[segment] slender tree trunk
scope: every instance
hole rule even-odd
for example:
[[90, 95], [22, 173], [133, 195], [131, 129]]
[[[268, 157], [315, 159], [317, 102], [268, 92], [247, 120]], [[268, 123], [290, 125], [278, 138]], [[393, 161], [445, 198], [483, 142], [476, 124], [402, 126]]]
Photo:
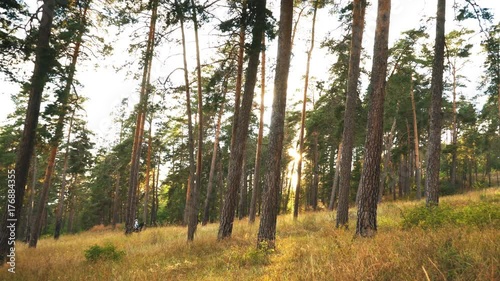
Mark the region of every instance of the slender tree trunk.
[[67, 145], [64, 157], [63, 172], [61, 178], [61, 186], [59, 194], [58, 203], [56, 214], [56, 221], [54, 239], [58, 239], [60, 235], [60, 232], [62, 228], [63, 213], [64, 207], [64, 195], [66, 191], [66, 175], [68, 167], [69, 150], [69, 146], [70, 142], [73, 123], [75, 112], [74, 108], [72, 115], [70, 119], [67, 138], [66, 143]]
[[290, 171], [290, 175], [288, 178], [288, 184], [286, 197], [285, 201], [283, 205], [283, 211], [286, 212], [287, 212], [288, 208], [289, 200], [290, 202], [290, 197], [292, 186], [293, 175], [295, 168], [295, 162], [294, 162]]
[[[189, 155], [188, 157], [189, 161], [189, 172], [187, 188], [186, 193], [186, 201], [184, 213], [183, 223], [187, 224], [188, 220], [187, 216], [188, 212], [188, 197], [190, 193], [190, 189], [194, 184], [195, 174], [196, 170], [194, 154], [194, 141], [192, 119], [190, 85], [188, 73], [186, 43], [184, 27], [184, 17], [180, 16], [181, 37], [183, 56], [184, 80], [186, 95], [186, 115], [188, 127], [188, 143], [187, 143]], [[175, 4], [177, 9], [179, 9], [178, 13], [182, 13], [182, 12], [177, 0], [175, 0]]]
[[252, 30], [252, 40], [248, 55], [249, 59], [242, 102], [237, 124], [236, 133], [233, 137], [232, 143], [234, 144], [234, 150], [232, 146], [228, 174], [227, 191], [221, 215], [220, 225], [218, 235], [218, 240], [231, 236], [237, 200], [237, 192], [241, 177], [241, 171], [243, 159], [243, 155], [245, 152], [250, 116], [253, 100], [253, 95], [259, 62], [259, 57], [263, 33], [265, 29], [265, 18], [266, 0], [255, 0], [253, 7], [256, 16], [255, 23]]
[[154, 195], [153, 200], [153, 205], [151, 213], [151, 225], [156, 226], [157, 226], [157, 213], [159, 205], [159, 199], [158, 194], [159, 184], [160, 164], [160, 162], [161, 156], [159, 151], [158, 153], [157, 160], [157, 164], [156, 175], [154, 178], [153, 183], [154, 181], [154, 187], [153, 191]]
[[203, 100], [202, 95], [202, 87], [201, 68], [199, 44], [198, 33], [198, 24], [196, 8], [194, 0], [191, 0], [193, 17], [196, 51], [197, 73], [198, 119], [198, 144], [196, 168], [196, 181], [191, 190], [188, 202], [189, 209], [188, 222], [188, 226], [187, 241], [193, 241], [195, 232], [196, 232], [198, 222], [199, 204], [199, 192], [201, 188], [202, 170], [202, 159], [203, 137], [203, 109], [202, 104]]
[[263, 36], [262, 41], [262, 48], [261, 75], [261, 93], [259, 125], [256, 153], [255, 160], [253, 188], [250, 206], [249, 217], [249, 223], [252, 224], [255, 222], [257, 202], [260, 197], [260, 168], [261, 164], [262, 144], [263, 136], [264, 120], [264, 109], [265, 87], [265, 69], [266, 65], [265, 40], [265, 36]]
[[319, 159], [318, 138], [318, 132], [314, 131], [312, 134], [314, 142], [313, 147], [313, 178], [311, 192], [311, 205], [314, 211], [318, 210], [317, 209], [318, 199], [319, 172], [319, 166], [318, 168], [319, 163]]
[[69, 213], [67, 231], [69, 233], [73, 233], [74, 231], [74, 221], [76, 209], [76, 199], [75, 190], [76, 176], [72, 176], [71, 183], [69, 189], [68, 187], [69, 193]]
[[288, 77], [290, 64], [291, 48], [291, 37], [293, 17], [293, 0], [282, 0], [280, 17], [279, 30], [278, 49], [274, 89], [274, 94], [269, 139], [269, 156], [266, 163], [267, 171], [265, 177], [265, 181], [266, 187], [263, 196], [263, 208], [259, 227], [257, 248], [275, 248], [276, 230], [276, 224], [279, 205], [278, 195], [280, 187], [280, 175], [284, 133], [284, 126]]
[[439, 181], [440, 163], [441, 141], [441, 126], [442, 121], [441, 110], [443, 86], [444, 53], [445, 35], [445, 18], [446, 0], [438, 0], [436, 26], [436, 34], [432, 74], [431, 89], [431, 104], [429, 112], [430, 121], [429, 130], [429, 136], [427, 156], [426, 187], [426, 202], [427, 206], [437, 205], [439, 202]]
[[456, 99], [457, 77], [456, 78], [457, 73], [455, 63], [452, 63], [452, 73], [453, 85], [452, 94], [453, 98], [452, 103], [452, 112], [453, 116], [452, 123], [452, 142], [453, 148], [452, 152], [451, 175], [451, 185], [452, 189], [456, 190], [457, 176], [457, 116]]
[[[120, 170], [121, 166], [120, 165], [115, 169], [116, 175], [116, 180], [114, 194], [113, 203], [112, 224], [112, 229], [114, 230], [118, 221], [119, 202], [120, 188], [120, 183], [121, 175]], [[123, 131], [123, 118], [121, 121], [119, 137], [119, 143], [123, 142], [122, 141]]]
[[246, 214], [247, 186], [246, 181], [247, 183], [246, 175], [247, 177], [246, 170], [246, 155], [243, 156], [242, 170], [242, 174], [240, 182], [240, 193], [238, 208], [238, 219], [240, 220], [247, 215]]
[[366, 140], [364, 162], [361, 179], [363, 185], [358, 210], [356, 234], [365, 237], [369, 237], [374, 236], [377, 230], [377, 207], [380, 179], [380, 172], [381, 156], [383, 140], [383, 123], [384, 101], [387, 68], [388, 48], [388, 43], [390, 20], [391, 0], [378, 0], [378, 6], [377, 23], [375, 35], [374, 53], [371, 76], [371, 83], [370, 103], [368, 115], [367, 135]]
[[150, 90], [150, 78], [155, 36], [155, 29], [157, 17], [158, 0], [153, 2], [148, 38], [144, 60], [143, 78], [142, 79], [139, 105], [138, 106], [136, 123], [130, 168], [129, 186], [127, 204], [125, 228], [125, 234], [131, 234], [133, 231], [133, 226], [136, 215], [137, 199], [137, 195], [139, 180], [139, 168], [141, 152], [147, 108], [149, 92]]
[[204, 205], [204, 210], [202, 222], [202, 225], [206, 225], [208, 223], [210, 210], [210, 203], [213, 198], [212, 196], [214, 183], [213, 184], [216, 168], [220, 134], [221, 130], [222, 116], [224, 109], [225, 100], [228, 88], [227, 81], [224, 81], [224, 89], [223, 96], [221, 106], [218, 113], [217, 122], [215, 133], [215, 137], [214, 141], [213, 150], [210, 169], [207, 189], [207, 193]]
[[422, 192], [421, 187], [421, 168], [419, 148], [419, 140], [418, 127], [416, 113], [416, 106], [414, 97], [413, 78], [412, 76], [412, 78], [410, 92], [411, 101], [412, 105], [413, 121], [414, 145], [415, 164], [416, 170], [415, 179], [417, 190], [417, 197], [416, 195], [417, 201], [421, 199]]
[[231, 136], [231, 152], [234, 147], [234, 137], [236, 134], [239, 117], [241, 102], [241, 93], [243, 81], [243, 67], [244, 59], [245, 43], [247, 22], [246, 14], [247, 4], [247, 0], [242, 0], [242, 12], [240, 20], [240, 26], [239, 39], [238, 50], [237, 69], [237, 73], [235, 89], [235, 100], [232, 129]]
[[151, 161], [152, 145], [152, 125], [153, 117], [152, 115], [149, 123], [148, 142], [148, 146], [146, 162], [145, 189], [144, 199], [143, 212], [143, 221], [145, 225], [148, 225], [147, 221], [148, 217], [149, 198], [150, 186]]
[[355, 123], [355, 112], [357, 96], [357, 88], [360, 70], [359, 66], [360, 61], [366, 4], [366, 0], [354, 0], [353, 5], [353, 15], [352, 36], [349, 61], [348, 79], [346, 105], [344, 115], [344, 125], [342, 141], [344, 146], [342, 150], [340, 169], [339, 193], [336, 222], [336, 227], [348, 227], [348, 218], [349, 196], [351, 172], [352, 152], [354, 143]]
[[302, 162], [304, 151], [304, 139], [305, 123], [306, 115], [307, 95], [309, 82], [310, 62], [312, 56], [312, 52], [314, 47], [314, 43], [315, 27], [317, 11], [318, 1], [316, 0], [314, 3], [314, 7], [312, 23], [311, 36], [311, 44], [309, 49], [307, 53], [307, 58], [305, 78], [303, 96], [301, 123], [299, 139], [299, 157], [297, 167], [297, 183], [295, 192], [294, 211], [293, 215], [294, 219], [297, 219], [299, 210], [299, 204], [301, 185]]
[[342, 151], [342, 142], [340, 142], [339, 145], [337, 152], [337, 157], [333, 182], [329, 205], [328, 208], [329, 211], [333, 211], [336, 197], [339, 185], [340, 166], [340, 162]]
[[[383, 162], [384, 172], [382, 177], [380, 180], [380, 187], [378, 200], [379, 204], [382, 200], [385, 182], [386, 182], [387, 175], [389, 174], [389, 165], [391, 157], [391, 152], [393, 140], [394, 132], [395, 134], [396, 124], [396, 118], [394, 118], [393, 121], [390, 132], [386, 139], [386, 146], [385, 148], [386, 152], [384, 156], [384, 164]], [[399, 102], [397, 106], [399, 109]]]
[[32, 180], [29, 191], [28, 196], [29, 194], [28, 207], [26, 213], [27, 217], [26, 222], [26, 227], [24, 235], [25, 242], [28, 243], [31, 235], [31, 226], [32, 222], [34, 205], [36, 188], [37, 176], [37, 159], [36, 152], [35, 152], [32, 157], [33, 158], [31, 167], [32, 171]]

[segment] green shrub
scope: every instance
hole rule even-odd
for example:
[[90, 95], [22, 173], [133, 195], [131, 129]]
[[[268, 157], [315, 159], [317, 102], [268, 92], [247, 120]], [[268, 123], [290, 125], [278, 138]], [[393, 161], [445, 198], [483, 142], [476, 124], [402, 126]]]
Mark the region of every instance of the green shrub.
[[403, 228], [407, 229], [413, 227], [420, 227], [424, 229], [433, 229], [447, 225], [486, 227], [500, 228], [500, 209], [497, 203], [481, 201], [483, 202], [471, 203], [469, 205], [452, 208], [451, 206], [444, 204], [432, 207], [420, 206], [410, 209], [402, 213], [403, 218], [402, 223]]
[[428, 207], [424, 205], [410, 209], [402, 214], [403, 218], [402, 222], [403, 228], [409, 228], [418, 226], [424, 229], [428, 229], [429, 228], [433, 229], [441, 226], [446, 223], [450, 221], [453, 215], [453, 211], [450, 207], [445, 205]]
[[125, 253], [124, 251], [118, 251], [115, 246], [111, 244], [108, 244], [102, 247], [98, 245], [94, 245], [89, 248], [85, 251], [85, 256], [86, 260], [90, 262], [94, 262], [106, 260], [118, 261], [121, 260]]

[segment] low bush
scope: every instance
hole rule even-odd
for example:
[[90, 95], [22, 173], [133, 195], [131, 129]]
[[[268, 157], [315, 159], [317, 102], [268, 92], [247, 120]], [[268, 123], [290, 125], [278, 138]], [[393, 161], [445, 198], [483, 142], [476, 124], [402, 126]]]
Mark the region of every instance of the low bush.
[[480, 202], [471, 203], [465, 206], [457, 206], [453, 207], [446, 204], [442, 204], [438, 206], [428, 207], [424, 205], [407, 210], [402, 213], [402, 226], [406, 229], [414, 227], [420, 227], [424, 229], [433, 229], [447, 225], [470, 226], [500, 228], [500, 209], [497, 203], [485, 200]]
[[89, 248], [85, 251], [85, 257], [87, 261], [91, 262], [95, 262], [99, 261], [108, 260], [116, 261], [121, 260], [125, 253], [124, 251], [118, 251], [115, 246], [111, 244], [108, 244], [102, 247], [98, 245], [94, 245]]

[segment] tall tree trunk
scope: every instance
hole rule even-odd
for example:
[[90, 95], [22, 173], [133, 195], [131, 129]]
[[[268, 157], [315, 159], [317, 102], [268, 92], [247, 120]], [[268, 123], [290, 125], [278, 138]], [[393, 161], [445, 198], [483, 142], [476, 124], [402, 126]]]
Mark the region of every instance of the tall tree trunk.
[[388, 43], [390, 20], [391, 0], [378, 0], [378, 6], [377, 23], [375, 35], [374, 51], [374, 55], [371, 74], [371, 85], [370, 102], [368, 115], [367, 134], [365, 148], [364, 162], [361, 179], [363, 185], [358, 208], [356, 234], [365, 237], [370, 237], [376, 234], [377, 228], [377, 207], [380, 179], [380, 169], [383, 138], [383, 123], [384, 101], [387, 68], [388, 48]]
[[68, 166], [69, 150], [69, 146], [70, 142], [73, 123], [76, 108], [74, 108], [70, 121], [69, 125], [67, 138], [66, 143], [67, 145], [64, 157], [63, 172], [61, 178], [61, 185], [59, 194], [58, 203], [56, 214], [56, 221], [54, 239], [58, 239], [60, 235], [60, 232], [62, 228], [63, 213], [64, 207], [64, 195], [66, 191], [66, 177]]
[[[382, 177], [380, 180], [380, 188], [379, 193], [378, 200], [379, 204], [382, 200], [383, 193], [386, 180], [387, 176], [389, 173], [389, 165], [391, 157], [391, 152], [393, 140], [394, 132], [395, 134], [396, 124], [396, 117], [394, 117], [390, 132], [388, 136], [386, 138], [386, 146], [385, 148], [386, 152], [384, 156], [384, 163], [383, 161], [384, 172]], [[397, 108], [399, 108], [399, 104], [398, 102]]]
[[289, 200], [290, 202], [290, 197], [292, 186], [293, 175], [295, 168], [295, 162], [294, 162], [290, 171], [288, 178], [288, 183], [287, 192], [284, 204], [283, 205], [283, 212], [287, 212], [288, 208]]
[[348, 79], [346, 103], [344, 115], [344, 124], [342, 141], [343, 145], [340, 168], [339, 193], [336, 222], [336, 227], [348, 227], [348, 218], [349, 196], [351, 172], [352, 152], [354, 143], [355, 123], [355, 112], [357, 96], [357, 88], [360, 70], [359, 66], [360, 61], [366, 4], [366, 0], [354, 0], [353, 5], [353, 15], [352, 36], [349, 61]]
[[260, 197], [260, 172], [261, 162], [262, 146], [264, 123], [264, 109], [265, 87], [265, 69], [266, 65], [265, 40], [265, 36], [263, 36], [262, 41], [262, 48], [261, 75], [261, 93], [259, 125], [256, 153], [255, 159], [254, 176], [252, 195], [250, 204], [249, 219], [249, 223], [252, 224], [255, 222], [257, 202]]
[[314, 142], [313, 145], [313, 176], [311, 192], [311, 205], [314, 211], [318, 210], [317, 209], [318, 199], [319, 172], [319, 159], [318, 138], [319, 133], [316, 131], [312, 133], [312, 134]]
[[29, 243], [29, 247], [36, 247], [39, 236], [38, 235], [43, 217], [42, 216], [44, 212], [49, 190], [51, 186], [52, 177], [54, 172], [55, 160], [57, 154], [59, 143], [63, 136], [63, 130], [68, 104], [71, 88], [76, 70], [76, 66], [82, 41], [82, 37], [85, 31], [86, 21], [86, 15], [90, 2], [87, 2], [85, 6], [80, 24], [79, 33], [75, 43], [75, 47], [69, 67], [69, 71], [65, 86], [58, 100], [61, 106], [58, 120], [56, 125], [54, 134], [52, 139], [50, 142], [50, 152], [47, 167], [45, 172], [44, 181], [39, 201], [38, 210], [37, 214], [35, 218]]
[[[194, 185], [195, 173], [196, 169], [194, 157], [194, 141], [192, 119], [190, 85], [188, 73], [186, 43], [184, 25], [184, 18], [181, 14], [180, 18], [181, 38], [183, 54], [184, 82], [185, 89], [186, 95], [186, 115], [188, 127], [188, 140], [187, 145], [188, 149], [189, 171], [188, 181], [186, 193], [186, 201], [184, 213], [183, 223], [187, 224], [188, 220], [187, 216], [188, 212], [188, 197], [190, 193], [190, 188]], [[177, 0], [175, 0], [176, 9], [178, 9], [178, 13], [183, 13], [179, 5]]]
[[218, 113], [213, 150], [209, 175], [206, 198], [204, 205], [204, 210], [203, 214], [202, 225], [206, 225], [208, 223], [210, 210], [210, 203], [213, 198], [212, 193], [213, 193], [214, 179], [216, 168], [220, 134], [221, 130], [222, 116], [224, 109], [225, 100], [228, 88], [227, 81], [224, 81], [224, 89], [222, 101], [221, 106]]
[[237, 200], [237, 192], [241, 177], [241, 171], [243, 159], [243, 155], [245, 152], [250, 116], [253, 100], [253, 94], [255, 86], [263, 33], [265, 29], [265, 20], [266, 0], [255, 0], [252, 8], [255, 9], [254, 13], [256, 16], [255, 23], [252, 30], [252, 40], [248, 54], [249, 59], [244, 88], [242, 103], [237, 124], [236, 133], [233, 137], [232, 143], [234, 145], [231, 150], [228, 173], [227, 192], [222, 210], [218, 236], [218, 240], [231, 236]]
[[438, 205], [439, 201], [439, 181], [440, 163], [441, 141], [441, 126], [442, 121], [441, 110], [443, 86], [444, 53], [445, 35], [445, 18], [446, 0], [438, 0], [436, 26], [436, 33], [431, 85], [431, 100], [429, 112], [430, 123], [429, 128], [429, 136], [427, 156], [426, 183], [426, 206]]
[[240, 193], [238, 213], [238, 218], [239, 220], [244, 219], [242, 218], [246, 216], [247, 202], [246, 204], [247, 198], [247, 182], [246, 163], [246, 155], [243, 156], [242, 170], [242, 174], [240, 184]]
[[149, 197], [151, 196], [149, 195], [150, 189], [150, 181], [151, 165], [152, 143], [152, 125], [153, 117], [152, 115], [149, 123], [148, 142], [148, 146], [146, 162], [145, 191], [144, 197], [143, 212], [143, 221], [145, 225], [148, 225], [147, 221], [148, 217]]
[[457, 113], [456, 96], [457, 80], [457, 76], [456, 78], [457, 72], [455, 62], [452, 65], [452, 80], [453, 78], [452, 85], [452, 112], [453, 116], [452, 123], [452, 144], [453, 148], [452, 152], [451, 175], [451, 186], [454, 191], [457, 187], [456, 188], [457, 178], [457, 129]]
[[18, 234], [17, 227], [17, 222], [21, 217], [25, 189], [31, 157], [33, 153], [41, 101], [42, 97], [43, 89], [48, 79], [48, 73], [52, 66], [51, 48], [49, 42], [51, 35], [52, 22], [54, 14], [55, 0], [44, 0], [35, 54], [35, 64], [33, 73], [31, 79], [31, 86], [23, 133], [20, 143], [16, 160], [15, 169], [8, 171], [9, 175], [8, 188], [14, 191], [15, 202], [7, 202], [1, 223], [0, 242], [0, 261], [5, 262], [10, 251], [9, 241], [11, 233]]
[[36, 150], [32, 157], [33, 158], [31, 167], [32, 173], [32, 180], [28, 194], [29, 196], [28, 203], [28, 207], [26, 211], [26, 226], [24, 235], [25, 239], [24, 242], [29, 243], [29, 241], [31, 234], [31, 226], [32, 222], [34, 205], [36, 189], [37, 175], [37, 161]]
[[342, 142], [340, 142], [339, 145], [337, 152], [337, 158], [335, 166], [335, 170], [331, 193], [330, 198], [328, 209], [329, 211], [333, 211], [334, 207], [336, 196], [338, 192], [339, 183], [340, 167], [340, 162], [342, 151]]
[[76, 187], [75, 186], [76, 180], [76, 176], [74, 175], [71, 180], [71, 183], [68, 189], [69, 193], [69, 215], [68, 219], [67, 232], [69, 233], [73, 233], [74, 231], [74, 221], [76, 210], [76, 198], [75, 191]]
[[244, 57], [245, 45], [247, 21], [247, 0], [242, 0], [242, 9], [240, 21], [240, 27], [238, 48], [237, 71], [236, 83], [235, 88], [235, 100], [231, 137], [231, 152], [234, 147], [235, 143], [234, 136], [236, 136], [237, 127], [240, 113], [241, 99], [241, 93], [243, 81], [243, 69]]
[[153, 183], [154, 181], [153, 198], [151, 214], [151, 225], [156, 226], [157, 226], [157, 213], [159, 205], [159, 200], [158, 193], [159, 183], [160, 165], [160, 161], [161, 157], [159, 152], [157, 157], [157, 161], [156, 176], [154, 173]]
[[188, 218], [188, 226], [187, 241], [193, 241], [195, 232], [196, 232], [198, 222], [199, 204], [199, 192], [201, 188], [202, 170], [203, 127], [203, 110], [202, 85], [201, 68], [199, 44], [198, 33], [198, 24], [196, 8], [194, 0], [191, 0], [192, 8], [195, 38], [197, 70], [197, 87], [198, 119], [198, 144], [196, 168], [196, 181], [190, 193], [188, 204], [190, 206]]
[[293, 0], [281, 0], [279, 31], [277, 60], [274, 85], [274, 94], [269, 139], [269, 156], [266, 163], [267, 171], [265, 175], [265, 180], [266, 188], [264, 188], [263, 201], [263, 206], [258, 235], [258, 248], [274, 248], [276, 236], [276, 224], [279, 205], [278, 195], [280, 187], [280, 175], [284, 133], [284, 126], [288, 77], [290, 64], [291, 48], [291, 37], [293, 17]]
[[299, 139], [299, 157], [297, 167], [297, 183], [295, 192], [294, 211], [293, 215], [294, 219], [297, 219], [299, 210], [299, 196], [301, 188], [302, 159], [304, 152], [304, 135], [306, 114], [307, 96], [309, 82], [310, 62], [312, 56], [312, 52], [314, 47], [314, 41], [315, 27], [317, 11], [318, 1], [316, 0], [314, 3], [314, 7], [312, 23], [311, 38], [311, 44], [309, 49], [307, 53], [307, 57], [305, 78], [303, 96], [301, 123]]
[[131, 158], [129, 183], [125, 227], [125, 234], [131, 234], [133, 231], [134, 220], [136, 216], [137, 200], [137, 195], [139, 180], [139, 167], [146, 115], [147, 109], [148, 99], [150, 88], [150, 78], [155, 36], [155, 29], [157, 17], [158, 0], [154, 0], [152, 4], [152, 11], [147, 44], [144, 59], [144, 65], [140, 96], [139, 104], [137, 110], [137, 117]]
[[[113, 231], [116, 227], [117, 222], [118, 223], [119, 210], [120, 184], [121, 175], [120, 171], [121, 165], [118, 165], [115, 170], [116, 174], [116, 180], [114, 194], [113, 202], [112, 221], [112, 227]], [[122, 141], [123, 133], [123, 119], [121, 120], [119, 138], [119, 143], [123, 142]]]
[[415, 180], [417, 189], [417, 197], [416, 195], [417, 200], [420, 200], [421, 198], [422, 193], [421, 188], [421, 168], [419, 148], [419, 140], [418, 127], [416, 113], [416, 106], [414, 96], [413, 77], [412, 75], [411, 82], [410, 94], [412, 106], [413, 120], [414, 145], [415, 166], [416, 168]]

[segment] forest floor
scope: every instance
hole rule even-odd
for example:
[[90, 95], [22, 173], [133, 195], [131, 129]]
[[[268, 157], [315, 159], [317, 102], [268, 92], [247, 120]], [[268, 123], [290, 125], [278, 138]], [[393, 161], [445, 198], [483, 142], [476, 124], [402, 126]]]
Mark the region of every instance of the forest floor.
[[[218, 224], [199, 226], [193, 243], [186, 243], [186, 231], [184, 227], [171, 226], [146, 229], [142, 232], [127, 236], [121, 231], [95, 228], [91, 231], [73, 235], [64, 235], [57, 241], [51, 238], [40, 239], [37, 249], [32, 249], [21, 243], [17, 243], [15, 274], [7, 272], [7, 264], [0, 271], [0, 280], [217, 280], [431, 280], [500, 280], [500, 188], [493, 188], [440, 198], [440, 210], [432, 214], [422, 207], [425, 202], [388, 202], [380, 204], [378, 212], [378, 232], [375, 238], [354, 238], [356, 210], [351, 208], [349, 230], [335, 229], [334, 213], [325, 211], [301, 213], [295, 222], [289, 214], [278, 217], [277, 250], [270, 252], [256, 250], [256, 238], [258, 223], [251, 225], [245, 220], [235, 222], [232, 238], [221, 242], [216, 241]], [[116, 247], [115, 256], [109, 255], [110, 259], [99, 259], [99, 252], [85, 252], [95, 244], [101, 246], [112, 245]]]

